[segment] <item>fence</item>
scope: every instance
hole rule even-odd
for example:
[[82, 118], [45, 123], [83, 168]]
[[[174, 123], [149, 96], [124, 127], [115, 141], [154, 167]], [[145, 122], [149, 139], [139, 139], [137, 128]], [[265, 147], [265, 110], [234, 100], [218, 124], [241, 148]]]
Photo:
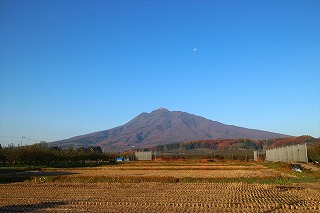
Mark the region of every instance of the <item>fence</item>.
[[254, 151], [254, 161], [258, 161], [258, 159], [260, 156], [261, 155], [265, 154], [265, 152], [263, 151]]
[[270, 150], [266, 150], [266, 161], [285, 162], [308, 162], [307, 149], [307, 145], [305, 144], [303, 145], [296, 145], [279, 148], [272, 149]]

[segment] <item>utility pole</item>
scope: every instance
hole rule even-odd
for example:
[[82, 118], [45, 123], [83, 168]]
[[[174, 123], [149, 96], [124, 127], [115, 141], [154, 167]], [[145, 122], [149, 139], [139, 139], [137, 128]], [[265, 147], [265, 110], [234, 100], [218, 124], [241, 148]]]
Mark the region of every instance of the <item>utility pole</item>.
[[22, 136], [21, 141], [21, 148], [22, 146], [22, 141], [24, 137], [25, 139], [25, 136]]

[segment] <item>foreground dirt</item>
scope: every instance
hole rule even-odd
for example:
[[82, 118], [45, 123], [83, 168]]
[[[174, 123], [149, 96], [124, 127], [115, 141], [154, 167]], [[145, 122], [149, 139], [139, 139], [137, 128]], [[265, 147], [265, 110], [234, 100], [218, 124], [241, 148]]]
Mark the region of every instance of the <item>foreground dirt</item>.
[[262, 184], [224, 183], [203, 183], [199, 184], [193, 183], [89, 183], [25, 183], [0, 184], [0, 212], [320, 212], [320, 190], [295, 186], [266, 185]]
[[[297, 183], [289, 185], [230, 183], [179, 183], [159, 182], [121, 183], [117, 182], [103, 183], [80, 183], [76, 181], [89, 177], [166, 177], [183, 178], [187, 177], [196, 178], [236, 178], [241, 177], [245, 178], [256, 177], [295, 177], [290, 169], [270, 169], [264, 165], [252, 163], [210, 163], [184, 162], [136, 162], [112, 165], [89, 168], [55, 169], [51, 168], [37, 171], [2, 173], [0, 177], [9, 178], [23, 176], [38, 177], [37, 182], [32, 181], [17, 183], [0, 184], [0, 212], [320, 212], [320, 183]], [[69, 177], [73, 182], [41, 182], [41, 178], [48, 176]]]

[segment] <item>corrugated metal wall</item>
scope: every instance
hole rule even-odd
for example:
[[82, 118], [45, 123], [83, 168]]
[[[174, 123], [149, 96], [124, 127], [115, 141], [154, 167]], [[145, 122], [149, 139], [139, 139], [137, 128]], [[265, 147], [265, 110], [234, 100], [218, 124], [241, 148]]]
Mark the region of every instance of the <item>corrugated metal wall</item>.
[[270, 161], [279, 162], [279, 161], [284, 162], [308, 162], [307, 149], [307, 145], [305, 144], [303, 145], [298, 145], [290, 146], [279, 148], [274, 149], [266, 150], [266, 161]]

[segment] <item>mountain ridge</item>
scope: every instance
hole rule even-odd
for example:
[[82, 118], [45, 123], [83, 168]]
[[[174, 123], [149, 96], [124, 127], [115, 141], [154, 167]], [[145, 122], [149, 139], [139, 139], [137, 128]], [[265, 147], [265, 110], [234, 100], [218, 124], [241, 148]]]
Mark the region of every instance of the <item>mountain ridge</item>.
[[55, 146], [67, 147], [74, 146], [100, 146], [105, 148], [105, 150], [119, 150], [131, 147], [142, 148], [148, 146], [152, 146], [195, 140], [216, 139], [232, 139], [239, 138], [262, 139], [269, 139], [285, 137], [292, 137], [287, 135], [265, 131], [224, 124], [217, 121], [213, 121], [197, 115], [190, 114], [186, 112], [178, 111], [170, 111], [164, 108], [160, 108], [149, 113], [143, 112], [138, 115], [125, 124], [110, 129], [73, 137], [68, 139], [52, 142], [50, 143]]

